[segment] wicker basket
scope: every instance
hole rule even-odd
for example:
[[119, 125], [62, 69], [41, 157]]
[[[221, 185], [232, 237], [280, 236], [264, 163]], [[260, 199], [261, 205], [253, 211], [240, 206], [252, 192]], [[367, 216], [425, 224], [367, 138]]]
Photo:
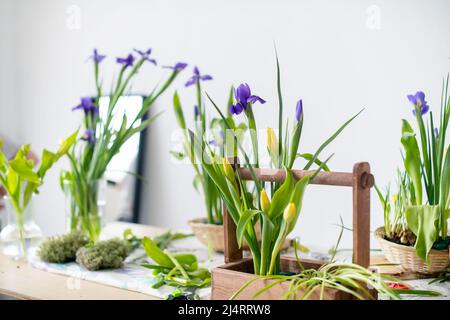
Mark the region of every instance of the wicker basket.
[[194, 234], [198, 240], [206, 246], [211, 246], [214, 251], [219, 252], [224, 252], [224, 246], [223, 225], [207, 224], [206, 219], [200, 218], [194, 219], [188, 222]]
[[[199, 219], [194, 219], [188, 222], [194, 234], [198, 240], [206, 246], [211, 246], [214, 251], [219, 252], [224, 252], [224, 229], [223, 225], [208, 224], [205, 218], [197, 218]], [[255, 225], [256, 234], [258, 241], [261, 237], [261, 232], [259, 223]], [[287, 250], [290, 246], [290, 240], [286, 239], [282, 247], [282, 250]], [[249, 249], [247, 244], [244, 239], [243, 249], [248, 251]]]
[[414, 247], [398, 244], [385, 239], [385, 232], [382, 226], [375, 231], [375, 236], [380, 244], [383, 253], [388, 261], [392, 263], [401, 265], [406, 271], [430, 275], [440, 273], [446, 271], [450, 266], [450, 260], [449, 249], [443, 250], [438, 250], [432, 249], [429, 254], [430, 265], [429, 265], [419, 257], [417, 255]]

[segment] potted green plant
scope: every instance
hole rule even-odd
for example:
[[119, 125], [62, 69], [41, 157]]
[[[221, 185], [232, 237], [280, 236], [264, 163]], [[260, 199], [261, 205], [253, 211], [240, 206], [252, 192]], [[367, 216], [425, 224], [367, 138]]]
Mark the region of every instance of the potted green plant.
[[[244, 160], [243, 164], [252, 178], [253, 184], [248, 184], [238, 171], [234, 170], [227, 158], [219, 155], [209, 146], [205, 138], [191, 131], [190, 135], [197, 160], [219, 190], [219, 194], [237, 228], [236, 235], [239, 246], [246, 240], [250, 249], [252, 260], [252, 271], [255, 275], [264, 276], [279, 275], [281, 271], [280, 252], [281, 247], [286, 238], [295, 226], [300, 214], [304, 193], [310, 181], [322, 170], [328, 171], [327, 161], [321, 161], [319, 157], [323, 151], [344, 129], [359, 113], [348, 120], [337, 130], [313, 153], [304, 152], [299, 154], [299, 148], [304, 119], [303, 100], [298, 101], [295, 110], [295, 120], [290, 134], [287, 125], [283, 127], [283, 101], [281, 92], [279, 63], [277, 59], [277, 83], [279, 106], [278, 127], [278, 138], [273, 130], [269, 128], [267, 132], [267, 149], [271, 160], [271, 164], [277, 171], [284, 172], [285, 177], [282, 183], [280, 179], [275, 179], [270, 183], [262, 182], [257, 176], [260, 172], [258, 149], [258, 135], [250, 134], [254, 159], [251, 159], [235, 135], [233, 125], [211, 98], [207, 95], [209, 99], [221, 117], [232, 138], [230, 142], [237, 146]], [[248, 127], [254, 134], [258, 131], [252, 107], [257, 102], [265, 103], [263, 99], [252, 94], [250, 88], [247, 84], [241, 84], [234, 92], [235, 99], [229, 108], [229, 113], [235, 116], [244, 115], [248, 121]], [[308, 170], [316, 165], [317, 169], [297, 181], [292, 174], [292, 168], [298, 158], [307, 159], [303, 169]], [[259, 222], [262, 226], [261, 242], [257, 240], [255, 226]], [[256, 198], [250, 191], [255, 188]]]
[[[170, 71], [165, 80], [154, 87], [143, 101], [141, 108], [134, 119], [128, 119], [125, 115], [120, 119], [115, 111], [119, 98], [130, 90], [131, 82], [147, 62], [156, 66], [156, 60], [150, 57], [151, 49], [144, 51], [134, 49], [135, 53], [131, 53], [124, 58], [117, 58], [116, 60], [120, 67], [116, 80], [112, 83], [109, 95], [109, 102], [105, 117], [100, 117], [99, 106], [99, 101], [104, 93], [102, 86], [103, 82], [100, 72], [100, 64], [106, 58], [95, 50], [91, 58], [93, 62], [96, 93], [95, 97], [82, 97], [80, 104], [74, 107], [73, 110], [81, 110], [83, 114], [83, 126], [84, 133], [67, 154], [70, 164], [70, 170], [61, 173], [61, 185], [67, 196], [69, 205], [68, 216], [68, 226], [71, 231], [78, 230], [84, 231], [93, 242], [97, 242], [102, 226], [102, 212], [104, 204], [101, 198], [101, 186], [105, 183], [103, 177], [109, 163], [120, 150], [121, 146], [132, 136], [142, 131], [157, 118], [158, 114], [146, 120], [147, 112], [154, 103], [172, 84], [179, 74], [188, 64], [180, 62], [172, 66], [166, 66]], [[121, 123], [120, 130], [116, 130], [115, 123]]]
[[4, 142], [0, 138], [0, 184], [6, 191], [5, 201], [7, 212], [7, 224], [2, 230], [0, 236], [3, 243], [3, 252], [15, 259], [19, 259], [26, 258], [28, 251], [38, 245], [42, 237], [42, 233], [38, 225], [34, 222], [32, 206], [33, 196], [38, 193], [47, 172], [59, 159], [67, 153], [75, 141], [77, 132], [61, 142], [57, 152], [52, 152], [46, 149], [43, 150], [39, 167], [35, 168], [35, 162], [27, 157], [30, 149], [30, 144], [23, 145], [12, 160], [8, 160], [1, 150]]
[[403, 149], [403, 159], [404, 171], [399, 172], [398, 185], [398, 193], [390, 197], [389, 191], [383, 195], [381, 191], [377, 189], [379, 197], [384, 209], [384, 227], [377, 229], [376, 236], [387, 259], [394, 263], [398, 263], [405, 269], [409, 271], [430, 274], [438, 273], [446, 270], [450, 266], [448, 226], [450, 199], [450, 153], [446, 137], [450, 115], [450, 98], [448, 94], [448, 76], [444, 82], [441, 99], [440, 119], [436, 123], [433, 113], [425, 99], [425, 94], [419, 90], [415, 95], [408, 95], [408, 99], [414, 105], [413, 114], [417, 125], [415, 130], [406, 119], [402, 119], [402, 132], [401, 141]]

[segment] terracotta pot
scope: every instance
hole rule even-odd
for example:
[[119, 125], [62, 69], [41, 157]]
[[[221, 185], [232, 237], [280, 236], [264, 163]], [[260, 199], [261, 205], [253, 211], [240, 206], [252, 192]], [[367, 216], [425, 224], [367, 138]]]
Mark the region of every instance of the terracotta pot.
[[[189, 221], [188, 223], [197, 239], [201, 242], [206, 246], [211, 245], [214, 251], [219, 252], [224, 252], [224, 229], [223, 225], [208, 224], [206, 218], [198, 218]], [[261, 235], [261, 231], [259, 223], [255, 227], [256, 232], [258, 241], [260, 241]], [[285, 243], [283, 244], [282, 249], [285, 250], [290, 247], [290, 240], [286, 239]], [[249, 251], [248, 245], [244, 239], [243, 249]]]
[[380, 244], [383, 253], [388, 261], [394, 264], [399, 264], [407, 271], [430, 275], [440, 273], [446, 271], [450, 266], [450, 260], [449, 249], [443, 250], [438, 250], [432, 249], [429, 254], [430, 263], [428, 264], [419, 257], [417, 255], [414, 247], [400, 244], [390, 241], [385, 238], [385, 234], [384, 227], [380, 227], [375, 232], [375, 236]]

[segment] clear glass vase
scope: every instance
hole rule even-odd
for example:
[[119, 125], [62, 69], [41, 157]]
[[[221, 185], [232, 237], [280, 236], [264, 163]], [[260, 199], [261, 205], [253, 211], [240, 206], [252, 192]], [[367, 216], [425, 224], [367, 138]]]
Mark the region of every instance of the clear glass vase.
[[27, 207], [21, 211], [17, 210], [7, 196], [5, 196], [4, 200], [7, 217], [6, 225], [2, 230], [0, 234], [0, 238], [2, 242], [2, 250], [4, 254], [18, 260], [26, 258], [29, 251], [37, 247], [41, 241], [43, 236], [40, 227], [34, 222], [32, 206], [33, 206], [33, 200], [31, 200]]
[[73, 231], [82, 230], [95, 243], [98, 239], [104, 223], [104, 212], [106, 203], [105, 199], [106, 179], [99, 179], [89, 182], [82, 183], [78, 181], [73, 183], [65, 182], [64, 187], [66, 202], [66, 226], [68, 231]]

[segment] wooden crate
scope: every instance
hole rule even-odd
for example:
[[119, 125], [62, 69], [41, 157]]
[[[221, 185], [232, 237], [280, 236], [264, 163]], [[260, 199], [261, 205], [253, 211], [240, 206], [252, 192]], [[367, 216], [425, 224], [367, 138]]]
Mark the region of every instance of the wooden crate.
[[[353, 211], [353, 262], [367, 268], [370, 261], [370, 189], [374, 184], [374, 178], [370, 171], [370, 165], [366, 162], [354, 164], [353, 172], [321, 172], [309, 183], [313, 184], [348, 187], [352, 187]], [[217, 300], [229, 299], [233, 294], [247, 282], [255, 277], [253, 273], [253, 262], [251, 258], [243, 258], [242, 251], [238, 246], [236, 238], [236, 227], [224, 204], [225, 260], [225, 265], [212, 269], [212, 291], [211, 298]], [[278, 182], [283, 182], [285, 178], [285, 171], [278, 169], [255, 169], [257, 179], [261, 181]], [[278, 300], [289, 286], [289, 282], [284, 282], [276, 285], [260, 295], [258, 299], [271, 300]], [[251, 299], [255, 292], [273, 281], [265, 279], [255, 281], [239, 295], [237, 299]], [[281, 257], [282, 271], [299, 272], [298, 264], [294, 257]], [[331, 300], [350, 300], [352, 296], [343, 292], [327, 288], [324, 298]], [[240, 168], [236, 159], [230, 160], [239, 172], [242, 179], [247, 180], [253, 180], [249, 169]], [[307, 268], [319, 268], [323, 263], [322, 261], [301, 259], [301, 263]], [[312, 171], [292, 170], [293, 176], [298, 180]], [[310, 299], [319, 299], [318, 293], [313, 293]]]

